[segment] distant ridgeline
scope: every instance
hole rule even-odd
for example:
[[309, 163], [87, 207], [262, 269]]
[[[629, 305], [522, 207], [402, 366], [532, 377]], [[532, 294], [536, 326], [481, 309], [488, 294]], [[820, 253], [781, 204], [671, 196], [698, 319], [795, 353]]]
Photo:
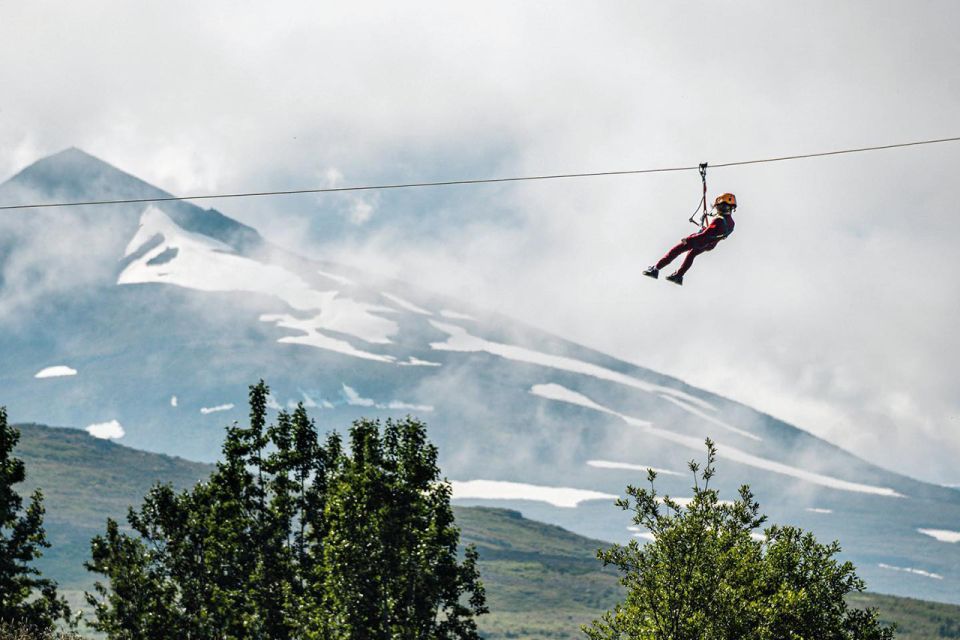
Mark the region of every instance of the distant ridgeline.
[[[960, 603], [960, 512], [960, 492], [888, 472], [801, 429], [729, 399], [456, 300], [329, 261], [305, 259], [268, 242], [257, 231], [215, 210], [182, 201], [7, 211], [0, 218], [0, 387], [12, 420], [81, 427], [136, 448], [212, 463], [218, 457], [225, 424], [244, 418], [248, 383], [261, 378], [271, 381], [271, 410], [304, 402], [323, 429], [343, 429], [360, 416], [387, 418], [412, 413], [425, 418], [459, 506], [507, 507], [590, 538], [624, 542], [635, 534], [610, 502], [652, 467], [660, 470], [661, 489], [680, 499], [691, 496], [686, 461], [701, 454], [706, 436], [718, 442], [719, 490], [732, 494], [740, 484], [750, 484], [771, 520], [801, 526], [823, 540], [838, 540], [870, 587], [886, 593]], [[47, 560], [78, 555], [106, 513], [121, 515], [128, 501], [140, 498], [155, 476], [186, 487], [209, 469], [177, 458], [154, 470], [132, 461], [124, 475], [92, 454], [118, 451], [106, 442], [88, 442], [83, 461], [89, 483], [52, 475], [62, 513], [50, 512], [51, 526], [62, 542]], [[170, 194], [82, 151], [71, 149], [35, 162], [0, 186], [0, 203], [157, 198]], [[86, 580], [82, 567], [67, 563], [63, 578]], [[54, 457], [42, 454], [39, 474], [57, 472]]]

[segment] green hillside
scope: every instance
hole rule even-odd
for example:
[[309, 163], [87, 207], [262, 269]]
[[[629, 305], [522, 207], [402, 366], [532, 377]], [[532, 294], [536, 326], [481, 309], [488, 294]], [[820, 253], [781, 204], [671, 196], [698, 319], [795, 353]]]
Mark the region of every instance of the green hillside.
[[[526, 519], [515, 510], [457, 507], [455, 513], [464, 542], [478, 545], [491, 614], [481, 618], [481, 628], [487, 638], [584, 638], [579, 629], [618, 601], [623, 595], [614, 573], [602, 569], [594, 554], [606, 543], [577, 535], [558, 527]], [[20, 494], [39, 485], [45, 493], [47, 531], [54, 547], [48, 551], [41, 567], [59, 582], [73, 604], [81, 604], [83, 590], [90, 589], [93, 580], [81, 565], [89, 554], [89, 538], [102, 531], [107, 516], [123, 520], [128, 506], [137, 504], [150, 486], [159, 480], [183, 489], [208, 475], [213, 466], [141, 451], [91, 437], [83, 431], [18, 424], [22, 437], [15, 454], [26, 462], [28, 478]], [[853, 598], [855, 606], [878, 606], [884, 621], [897, 621], [901, 630], [897, 637], [906, 640], [960, 638], [960, 606], [864, 593]]]

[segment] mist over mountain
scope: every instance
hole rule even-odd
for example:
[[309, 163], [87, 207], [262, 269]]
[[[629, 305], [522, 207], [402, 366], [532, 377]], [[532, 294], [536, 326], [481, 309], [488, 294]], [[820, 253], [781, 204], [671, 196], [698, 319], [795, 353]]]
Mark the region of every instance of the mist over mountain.
[[[341, 265], [294, 255], [216, 210], [180, 201], [3, 211], [0, 219], [0, 398], [14, 422], [35, 422], [81, 428], [137, 448], [208, 462], [217, 458], [225, 424], [245, 418], [247, 386], [262, 378], [272, 386], [274, 410], [304, 402], [322, 430], [342, 428], [361, 415], [386, 418], [411, 413], [426, 420], [459, 504], [505, 506], [590, 537], [620, 541], [645, 532], [629, 530], [627, 516], [611, 504], [627, 483], [643, 484], [648, 466], [660, 470], [658, 488], [679, 499], [690, 494], [686, 461], [704, 457], [703, 438], [714, 438], [719, 450], [717, 482], [723, 497], [731, 497], [739, 484], [750, 483], [772, 521], [811, 528], [822, 539], [838, 539], [872, 590], [960, 603], [960, 492], [891, 473], [790, 425], [743, 405], [453, 299], [437, 296], [410, 283], [383, 280]], [[170, 195], [80, 150], [71, 149], [36, 162], [0, 186], [0, 204], [163, 198]]]

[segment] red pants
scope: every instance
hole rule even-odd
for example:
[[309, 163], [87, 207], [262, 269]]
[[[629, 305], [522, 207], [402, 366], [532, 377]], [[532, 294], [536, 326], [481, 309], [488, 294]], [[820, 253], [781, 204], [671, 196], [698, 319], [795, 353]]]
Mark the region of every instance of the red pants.
[[677, 272], [678, 275], [683, 276], [691, 267], [696, 256], [706, 251], [712, 250], [716, 246], [717, 241], [701, 242], [688, 238], [675, 246], [657, 262], [655, 266], [659, 270], [665, 267], [682, 253], [688, 252], [685, 258]]

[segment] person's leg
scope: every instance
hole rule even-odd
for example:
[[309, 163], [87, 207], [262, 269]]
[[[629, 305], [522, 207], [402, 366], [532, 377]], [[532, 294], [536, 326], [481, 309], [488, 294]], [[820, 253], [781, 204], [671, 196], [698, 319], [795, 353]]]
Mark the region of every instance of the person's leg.
[[663, 269], [666, 266], [682, 253], [691, 249], [691, 247], [682, 242], [672, 248], [657, 262], [655, 266], [657, 270]]
[[696, 256], [702, 253], [707, 249], [704, 248], [690, 248], [689, 252], [682, 263], [679, 269], [676, 271], [676, 275], [682, 276], [689, 270], [693, 263]]

